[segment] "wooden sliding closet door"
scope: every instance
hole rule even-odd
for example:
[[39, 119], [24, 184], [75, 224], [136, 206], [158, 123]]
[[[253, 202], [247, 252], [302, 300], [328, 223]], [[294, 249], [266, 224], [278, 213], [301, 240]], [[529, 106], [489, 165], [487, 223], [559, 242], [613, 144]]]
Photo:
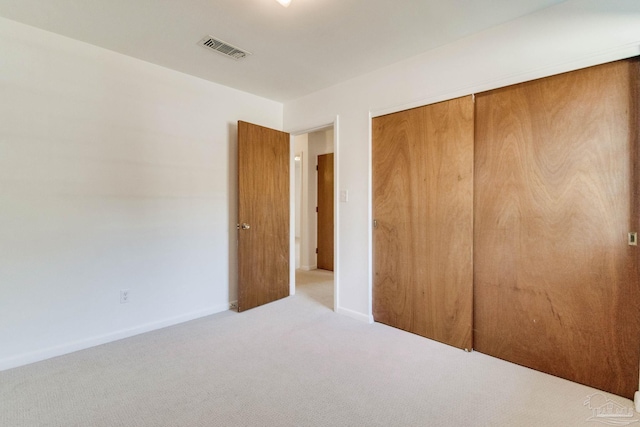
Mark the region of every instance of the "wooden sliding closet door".
[[478, 95], [476, 99], [474, 269], [474, 348], [481, 352], [632, 399], [637, 388], [640, 357], [640, 287], [638, 282], [637, 247], [627, 244], [628, 232], [638, 231], [637, 140], [638, 130], [638, 61], [632, 60], [607, 64], [497, 90]]
[[472, 297], [473, 157], [473, 130], [474, 110], [472, 97], [466, 97], [380, 117], [373, 119], [373, 148], [374, 272], [373, 309], [374, 320], [461, 348], [472, 349]]

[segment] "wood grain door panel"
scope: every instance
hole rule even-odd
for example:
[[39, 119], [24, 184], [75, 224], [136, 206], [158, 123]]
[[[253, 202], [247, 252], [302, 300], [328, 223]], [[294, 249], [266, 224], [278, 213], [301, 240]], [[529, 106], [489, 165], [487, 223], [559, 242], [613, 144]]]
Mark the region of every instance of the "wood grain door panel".
[[317, 184], [318, 194], [317, 233], [317, 268], [332, 271], [334, 270], [334, 154], [330, 153], [318, 156], [318, 180]]
[[630, 398], [637, 389], [640, 358], [640, 291], [637, 268], [637, 247], [627, 246], [627, 233], [638, 228], [637, 169], [637, 107], [638, 61], [622, 61], [487, 92], [476, 96], [474, 282], [474, 347], [481, 352]]
[[240, 224], [248, 224], [249, 228], [238, 230], [238, 265], [239, 273], [238, 296], [238, 310], [242, 311], [289, 296], [289, 205], [289, 163], [290, 137], [286, 133], [240, 121], [238, 121], [238, 216]]
[[472, 282], [473, 190], [473, 132], [474, 110], [472, 97], [466, 97], [380, 117], [373, 119], [373, 202], [374, 216], [377, 226], [374, 230], [374, 277], [373, 304], [374, 320], [461, 348], [472, 349]]

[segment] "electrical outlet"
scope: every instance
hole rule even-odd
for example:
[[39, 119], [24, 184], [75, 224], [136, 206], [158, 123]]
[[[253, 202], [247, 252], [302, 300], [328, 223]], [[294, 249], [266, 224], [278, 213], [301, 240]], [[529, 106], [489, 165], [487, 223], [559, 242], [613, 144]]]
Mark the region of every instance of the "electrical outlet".
[[128, 303], [129, 301], [130, 293], [129, 289], [122, 289], [120, 292], [120, 303], [123, 304]]

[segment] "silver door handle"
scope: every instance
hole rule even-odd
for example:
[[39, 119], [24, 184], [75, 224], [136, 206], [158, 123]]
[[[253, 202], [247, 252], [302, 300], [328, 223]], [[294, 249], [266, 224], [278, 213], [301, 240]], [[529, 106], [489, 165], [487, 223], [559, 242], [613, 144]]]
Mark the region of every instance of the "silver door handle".
[[241, 228], [242, 230], [246, 230], [250, 229], [250, 225], [246, 223], [242, 223]]

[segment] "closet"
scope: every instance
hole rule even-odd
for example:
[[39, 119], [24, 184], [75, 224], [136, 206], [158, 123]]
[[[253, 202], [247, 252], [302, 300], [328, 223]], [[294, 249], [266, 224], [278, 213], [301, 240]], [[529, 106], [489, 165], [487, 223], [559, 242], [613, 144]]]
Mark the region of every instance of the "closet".
[[[640, 285], [638, 281], [638, 250], [634, 233], [640, 230], [638, 137], [639, 61], [632, 59], [593, 67], [478, 94], [474, 104], [469, 97], [373, 119], [373, 151], [374, 269], [373, 309], [375, 320], [459, 347], [472, 348], [486, 354], [630, 398], [637, 389], [640, 360]], [[469, 109], [449, 107], [466, 99], [473, 105]], [[472, 330], [466, 340], [460, 339], [464, 323]], [[440, 111], [426, 120], [428, 107]], [[470, 194], [472, 203], [462, 202]]]
[[473, 179], [474, 106], [472, 96], [461, 98], [380, 117], [373, 119], [373, 146], [374, 265], [374, 281], [373, 306], [374, 320], [461, 348], [472, 349], [472, 309]]

